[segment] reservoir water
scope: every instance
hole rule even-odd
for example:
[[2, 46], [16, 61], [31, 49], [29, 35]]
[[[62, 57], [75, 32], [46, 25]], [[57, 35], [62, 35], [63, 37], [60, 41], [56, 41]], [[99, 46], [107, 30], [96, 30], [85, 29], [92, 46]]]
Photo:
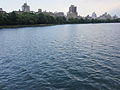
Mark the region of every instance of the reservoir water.
[[61, 25], [42, 27], [15, 28], [11, 29], [0, 29], [0, 90], [120, 90], [120, 24], [74, 24], [72, 25]]

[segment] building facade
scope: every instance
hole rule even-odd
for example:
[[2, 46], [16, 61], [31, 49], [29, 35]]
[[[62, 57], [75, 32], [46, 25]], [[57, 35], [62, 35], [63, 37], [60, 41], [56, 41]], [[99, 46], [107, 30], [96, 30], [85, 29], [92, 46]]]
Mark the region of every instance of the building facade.
[[0, 11], [3, 11], [2, 7], [1, 9], [0, 7]]
[[0, 13], [6, 13], [1, 7], [0, 9]]
[[64, 15], [65, 17], [64, 12], [55, 12], [54, 15], [55, 13], [55, 17], [64, 17]]
[[77, 18], [78, 14], [77, 11], [77, 7], [73, 5], [72, 4], [69, 8], [69, 10], [67, 14], [67, 18]]
[[77, 11], [77, 7], [76, 7], [73, 5], [72, 4], [69, 8], [69, 13], [76, 13]]
[[93, 18], [91, 19], [97, 19], [97, 14], [94, 12], [93, 12], [91, 17]]
[[106, 12], [97, 19], [105, 20], [108, 19], [112, 19], [112, 16]]
[[38, 9], [38, 13], [42, 13], [42, 9]]
[[114, 14], [113, 19], [118, 19], [118, 17], [119, 16], [115, 15]]
[[27, 5], [27, 3], [24, 3], [24, 5], [22, 5], [22, 11], [25, 12], [30, 12], [30, 6]]

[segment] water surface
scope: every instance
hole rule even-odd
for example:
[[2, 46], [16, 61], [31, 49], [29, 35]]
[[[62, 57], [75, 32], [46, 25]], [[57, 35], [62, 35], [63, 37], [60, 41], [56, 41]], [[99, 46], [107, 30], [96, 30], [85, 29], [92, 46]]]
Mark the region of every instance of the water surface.
[[0, 90], [120, 90], [120, 24], [82, 24], [84, 25], [77, 24], [72, 25], [62, 25], [43, 27], [16, 28], [12, 29], [0, 29]]

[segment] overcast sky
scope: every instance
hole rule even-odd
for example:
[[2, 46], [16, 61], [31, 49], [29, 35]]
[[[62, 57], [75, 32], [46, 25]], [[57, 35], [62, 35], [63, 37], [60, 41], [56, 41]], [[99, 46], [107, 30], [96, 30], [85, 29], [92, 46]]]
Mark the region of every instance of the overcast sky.
[[31, 9], [31, 10], [35, 11], [39, 10], [37, 9], [40, 8], [44, 10], [51, 11], [53, 12], [58, 11], [58, 12], [61, 11], [66, 12], [64, 13], [68, 12], [68, 7], [72, 4], [76, 5], [77, 6], [79, 15], [85, 16], [89, 14], [90, 16], [92, 12], [96, 12], [99, 15], [105, 12], [112, 11], [110, 10], [118, 9], [116, 10], [120, 9], [120, 0], [0, 0], [0, 7], [1, 7], [6, 11], [11, 12], [9, 11], [21, 9], [21, 5], [22, 6], [24, 2], [26, 2], [30, 5]]

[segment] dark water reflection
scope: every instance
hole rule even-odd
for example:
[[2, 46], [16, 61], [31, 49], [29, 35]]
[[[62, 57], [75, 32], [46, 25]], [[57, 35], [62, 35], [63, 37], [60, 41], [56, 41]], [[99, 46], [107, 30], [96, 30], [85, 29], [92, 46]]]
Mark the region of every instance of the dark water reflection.
[[97, 24], [79, 25], [62, 25], [43, 27], [37, 27], [9, 29], [1, 29], [0, 32], [0, 90], [120, 90], [120, 24]]

